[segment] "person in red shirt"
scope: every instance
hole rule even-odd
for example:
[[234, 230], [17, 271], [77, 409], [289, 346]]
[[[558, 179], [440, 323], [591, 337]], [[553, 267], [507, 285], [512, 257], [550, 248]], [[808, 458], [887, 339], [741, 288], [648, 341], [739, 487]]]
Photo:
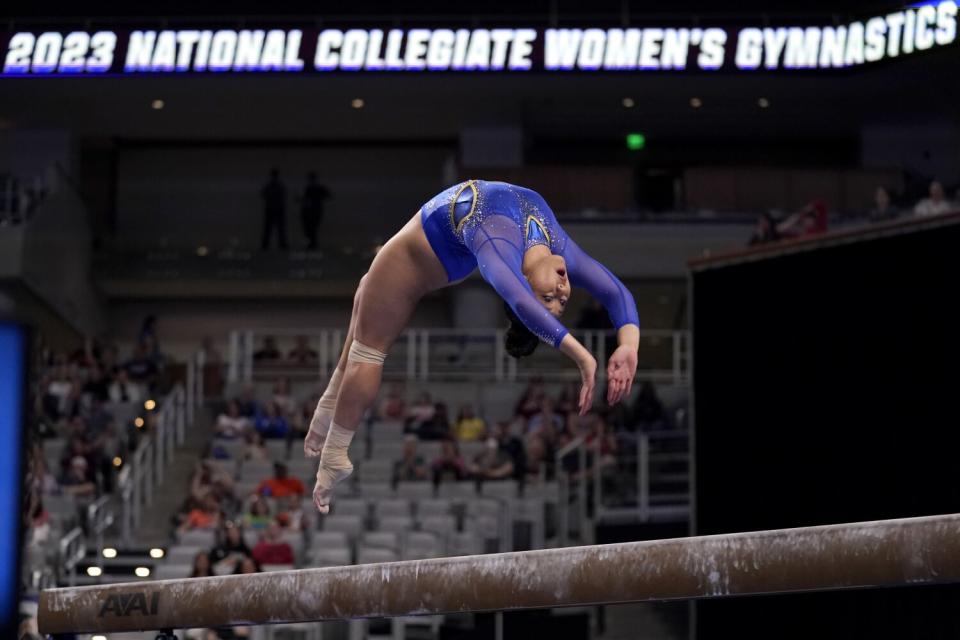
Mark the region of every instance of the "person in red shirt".
[[292, 547], [281, 539], [281, 527], [274, 521], [266, 529], [257, 545], [253, 548], [252, 555], [253, 559], [261, 565], [270, 564], [279, 564], [294, 565], [294, 553]]
[[274, 473], [273, 477], [266, 479], [258, 485], [254, 493], [259, 495], [277, 498], [284, 498], [293, 495], [300, 497], [304, 496], [306, 491], [304, 483], [298, 478], [288, 476], [288, 468], [283, 462], [276, 462], [274, 465]]

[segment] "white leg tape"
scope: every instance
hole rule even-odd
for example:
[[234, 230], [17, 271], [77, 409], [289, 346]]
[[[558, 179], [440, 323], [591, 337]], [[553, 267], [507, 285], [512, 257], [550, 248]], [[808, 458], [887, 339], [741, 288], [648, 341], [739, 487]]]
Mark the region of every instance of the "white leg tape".
[[387, 354], [365, 345], [354, 339], [348, 352], [348, 361], [379, 365], [383, 365]]

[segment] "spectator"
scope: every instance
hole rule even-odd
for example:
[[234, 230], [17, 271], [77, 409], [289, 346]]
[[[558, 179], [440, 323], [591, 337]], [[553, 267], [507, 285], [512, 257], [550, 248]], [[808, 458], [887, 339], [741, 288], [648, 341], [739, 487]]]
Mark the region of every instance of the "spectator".
[[233, 439], [243, 436], [251, 426], [250, 420], [239, 414], [240, 410], [239, 403], [235, 400], [231, 400], [227, 405], [226, 410], [218, 415], [214, 427], [215, 436], [222, 438]]
[[527, 436], [525, 449], [526, 455], [526, 471], [527, 481], [538, 480], [542, 477], [546, 478], [549, 464], [548, 455], [549, 450], [543, 436], [539, 433], [532, 433]]
[[264, 206], [264, 215], [261, 247], [263, 251], [268, 250], [274, 229], [276, 229], [279, 248], [284, 250], [288, 249], [286, 226], [286, 187], [280, 179], [278, 169], [272, 168], [270, 174], [270, 180], [261, 188], [261, 196]]
[[206, 577], [210, 577], [214, 575], [212, 568], [210, 555], [206, 552], [202, 551], [195, 555], [190, 576], [191, 578]]
[[290, 495], [285, 498], [281, 499], [278, 513], [275, 520], [286, 530], [297, 531], [302, 531], [307, 529], [309, 524], [309, 518], [304, 512], [302, 499], [296, 495]]
[[417, 432], [420, 439], [425, 440], [440, 440], [448, 437], [451, 431], [446, 403], [438, 402], [434, 407], [434, 415], [431, 419], [421, 424]]
[[[156, 316], [151, 314], [145, 317], [141, 325], [140, 332], [138, 336], [138, 342], [142, 344], [147, 343], [158, 351], [157, 320]], [[151, 351], [150, 354], [152, 356], [156, 354]]]
[[191, 480], [191, 495], [200, 502], [204, 500], [211, 495], [218, 498], [233, 498], [233, 477], [221, 467], [217, 461], [210, 459], [204, 459], [198, 462]]
[[459, 441], [476, 441], [485, 439], [486, 435], [486, 425], [483, 419], [475, 415], [473, 406], [470, 404], [465, 404], [461, 406], [454, 430], [454, 437]]
[[572, 412], [578, 411], [579, 395], [579, 385], [575, 382], [569, 382], [563, 386], [555, 407], [556, 412], [562, 415], [566, 415]]
[[82, 388], [82, 393], [84, 398], [95, 399], [101, 402], [107, 402], [109, 399], [109, 388], [110, 380], [98, 364], [94, 363], [90, 368], [87, 379]]
[[432, 401], [429, 393], [425, 391], [420, 394], [417, 402], [408, 408], [405, 419], [405, 431], [414, 433], [418, 433], [422, 425], [432, 420], [436, 412], [436, 408]]
[[311, 348], [308, 335], [300, 335], [295, 338], [295, 347], [288, 353], [288, 358], [294, 365], [311, 365], [317, 363], [318, 359], [318, 353]]
[[514, 414], [522, 417], [527, 420], [540, 410], [543, 399], [546, 395], [542, 381], [531, 379], [517, 403]]
[[59, 484], [63, 492], [79, 498], [93, 498], [96, 494], [96, 486], [90, 471], [90, 465], [83, 456], [78, 455], [71, 458], [67, 470], [60, 480]]
[[260, 530], [266, 528], [272, 521], [268, 502], [263, 498], [259, 496], [254, 496], [250, 503], [249, 510], [244, 516], [244, 523], [246, 527], [255, 530]]
[[281, 360], [282, 355], [276, 343], [276, 339], [272, 336], [265, 336], [263, 340], [263, 345], [260, 350], [256, 351], [253, 356], [253, 359], [258, 362], [265, 362], [269, 361], [274, 362]]
[[136, 346], [134, 354], [123, 366], [131, 380], [151, 387], [158, 371], [157, 365], [155, 361], [148, 352], [145, 344], [142, 342]]
[[278, 565], [276, 564], [290, 565], [294, 564], [294, 553], [292, 547], [281, 538], [281, 529], [278, 523], [272, 522], [264, 530], [259, 541], [252, 551], [252, 558], [261, 565], [267, 564]]
[[401, 384], [395, 383], [389, 387], [384, 399], [381, 403], [378, 412], [381, 418], [394, 420], [401, 419], [405, 416], [406, 408], [404, 388]]
[[427, 467], [422, 457], [417, 450], [417, 437], [413, 435], [407, 435], [404, 439], [401, 459], [394, 463], [393, 476], [394, 485], [399, 482], [421, 481], [427, 479]]
[[526, 456], [522, 440], [514, 435], [511, 430], [512, 426], [510, 422], [504, 421], [499, 421], [494, 430], [493, 435], [497, 442], [500, 450], [510, 457], [512, 463], [513, 473], [517, 479], [521, 479], [525, 474]]
[[277, 407], [279, 414], [285, 417], [293, 415], [296, 410], [296, 400], [292, 395], [290, 379], [285, 376], [280, 376], [274, 384], [272, 400]]
[[210, 553], [210, 560], [214, 565], [216, 575], [224, 575], [232, 572], [242, 557], [251, 556], [251, 551], [244, 540], [242, 526], [231, 521], [226, 521], [219, 533], [219, 543]]
[[193, 529], [204, 529], [211, 530], [220, 527], [222, 519], [222, 513], [219, 501], [214, 493], [208, 493], [199, 505], [189, 511], [186, 518], [180, 527], [180, 532]]
[[538, 435], [543, 438], [545, 442], [553, 442], [557, 433], [563, 429], [563, 419], [554, 411], [552, 400], [548, 397], [544, 397], [539, 411], [531, 417], [527, 423], [526, 432], [531, 435]]
[[883, 186], [878, 186], [875, 191], [874, 196], [874, 204], [870, 211], [869, 216], [870, 220], [876, 222], [884, 221], [894, 219], [898, 217], [900, 213], [899, 209], [893, 204], [889, 191]]
[[801, 237], [822, 234], [828, 230], [828, 217], [825, 203], [818, 199], [812, 201], [777, 225], [776, 229], [781, 237]]
[[116, 378], [110, 383], [108, 391], [109, 400], [114, 403], [139, 403], [142, 399], [144, 395], [144, 391], [141, 385], [130, 380], [128, 373], [126, 369], [119, 369]]
[[928, 193], [928, 197], [919, 201], [915, 207], [914, 212], [916, 216], [921, 217], [940, 215], [948, 213], [954, 210], [954, 206], [950, 201], [946, 199], [943, 186], [939, 181], [935, 180], [930, 183]]
[[641, 384], [639, 393], [633, 407], [633, 421], [641, 431], [653, 430], [664, 427], [665, 412], [663, 404], [658, 395], [652, 382], [645, 380]]
[[496, 438], [492, 437], [487, 440], [485, 450], [478, 455], [473, 462], [469, 464], [468, 470], [474, 478], [485, 481], [506, 479], [514, 475], [515, 469], [513, 462], [509, 454], [500, 447]]
[[324, 185], [318, 183], [316, 173], [311, 171], [307, 177], [307, 183], [301, 201], [301, 217], [304, 235], [307, 241], [307, 250], [313, 250], [317, 248], [317, 234], [323, 215], [324, 201], [332, 196], [329, 191]]
[[781, 239], [777, 224], [769, 213], [762, 213], [758, 218], [755, 232], [751, 237], [748, 244], [753, 246], [777, 242]]
[[444, 439], [441, 444], [441, 451], [439, 456], [432, 462], [433, 482], [436, 485], [445, 480], [461, 481], [467, 477], [467, 467], [460, 453], [458, 444], [455, 440], [449, 439]]
[[59, 493], [60, 489], [55, 476], [49, 471], [46, 461], [43, 456], [42, 451], [38, 445], [35, 452], [31, 457], [32, 463], [32, 467], [30, 479], [31, 483], [31, 487], [39, 496], [48, 495], [53, 495]]
[[259, 484], [255, 491], [256, 495], [267, 496], [277, 498], [283, 498], [292, 495], [302, 498], [306, 493], [306, 488], [303, 482], [298, 478], [289, 476], [286, 464], [279, 462], [274, 462], [274, 476], [266, 479]]
[[286, 419], [282, 414], [278, 406], [275, 402], [271, 401], [265, 405], [264, 412], [256, 417], [254, 421], [254, 428], [265, 438], [283, 438], [287, 436], [290, 430], [290, 426]]
[[251, 384], [245, 384], [241, 389], [240, 395], [236, 399], [239, 409], [240, 415], [252, 419], [260, 412], [260, 408], [255, 396], [255, 387]]
[[585, 440], [586, 447], [591, 454], [593, 464], [599, 464], [602, 470], [616, 468], [616, 458], [617, 444], [615, 436], [600, 416], [593, 414], [588, 414], [587, 419], [588, 430]]
[[[242, 558], [237, 564], [237, 568], [234, 573], [236, 575], [245, 574], [260, 573], [262, 570], [259, 563], [251, 556]], [[234, 628], [235, 631], [238, 628]]]
[[263, 437], [259, 432], [252, 430], [246, 433], [245, 438], [246, 443], [243, 455], [243, 460], [251, 460], [260, 461], [267, 460], [269, 456]]

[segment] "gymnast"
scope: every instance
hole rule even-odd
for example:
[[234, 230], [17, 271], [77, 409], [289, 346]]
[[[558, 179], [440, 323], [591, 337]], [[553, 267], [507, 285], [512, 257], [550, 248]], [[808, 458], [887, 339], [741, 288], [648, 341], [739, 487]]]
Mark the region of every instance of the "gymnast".
[[356, 290], [349, 329], [340, 359], [316, 408], [303, 446], [307, 457], [321, 456], [313, 498], [319, 513], [327, 513], [334, 486], [349, 476], [353, 469], [347, 451], [362, 416], [378, 394], [385, 355], [404, 328], [418, 301], [426, 294], [466, 279], [477, 267], [481, 275], [505, 301], [511, 321], [506, 338], [506, 351], [515, 358], [530, 355], [542, 339], [572, 359], [579, 370], [582, 384], [577, 408], [582, 416], [593, 404], [596, 358], [558, 321], [571, 294], [571, 285], [584, 288], [603, 304], [618, 332], [618, 346], [609, 359], [607, 370], [607, 401], [611, 406], [629, 394], [636, 371], [639, 334], [638, 315], [632, 295], [609, 270], [588, 255], [564, 232], [544, 199], [532, 190], [506, 183], [471, 180], [453, 186], [434, 197], [378, 252]]

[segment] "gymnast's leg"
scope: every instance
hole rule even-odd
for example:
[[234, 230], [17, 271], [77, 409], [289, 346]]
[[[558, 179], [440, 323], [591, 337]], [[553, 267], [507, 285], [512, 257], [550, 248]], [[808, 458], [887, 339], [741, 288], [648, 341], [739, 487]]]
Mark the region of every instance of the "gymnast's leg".
[[324, 443], [330, 424], [333, 419], [337, 398], [347, 364], [348, 353], [354, 338], [360, 296], [367, 276], [365, 275], [360, 281], [354, 298], [352, 312], [347, 335], [338, 363], [331, 375], [328, 385], [320, 399], [311, 420], [308, 433], [304, 441], [304, 452], [307, 457], [316, 457], [321, 455]]
[[365, 411], [373, 404], [380, 386], [384, 360], [390, 347], [403, 330], [423, 291], [418, 270], [401, 246], [392, 246], [388, 243], [375, 259], [358, 293], [352, 342], [346, 354], [346, 361], [335, 405], [334, 416], [324, 443], [314, 493], [314, 501], [320, 513], [327, 513], [334, 486], [349, 476], [353, 469], [347, 454], [350, 443]]

